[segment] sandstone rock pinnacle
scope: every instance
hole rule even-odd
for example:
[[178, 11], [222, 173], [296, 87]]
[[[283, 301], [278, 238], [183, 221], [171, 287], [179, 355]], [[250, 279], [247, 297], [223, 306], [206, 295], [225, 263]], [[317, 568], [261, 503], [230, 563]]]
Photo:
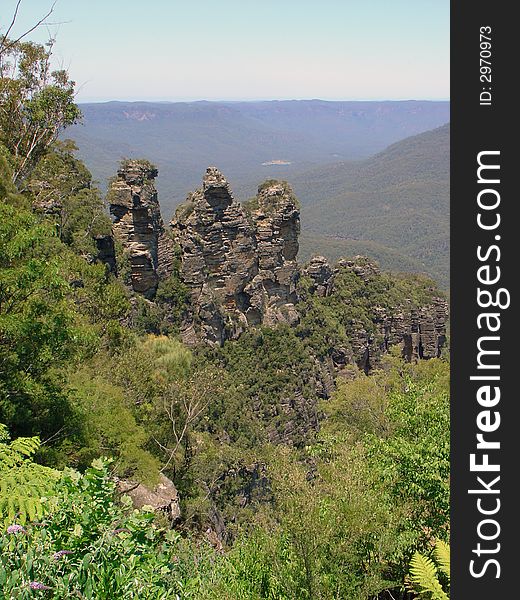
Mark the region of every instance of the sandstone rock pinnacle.
[[299, 319], [294, 305], [296, 301], [296, 284], [298, 269], [295, 258], [298, 250], [299, 212], [292, 192], [287, 184], [272, 182], [260, 187], [257, 197], [250, 207], [244, 207], [234, 199], [226, 179], [218, 169], [211, 167], [206, 171], [201, 188], [188, 196], [187, 201], [177, 209], [171, 224], [174, 240], [181, 248], [181, 277], [191, 291], [194, 310], [192, 326], [187, 327], [187, 337], [193, 341], [193, 327], [199, 327], [202, 339], [219, 344], [228, 339], [234, 339], [249, 326], [262, 324], [271, 325], [281, 322], [294, 323]]
[[149, 299], [154, 297], [161, 273], [167, 273], [173, 252], [173, 244], [166, 234], [161, 216], [154, 179], [157, 175], [157, 169], [147, 161], [139, 160], [128, 160], [123, 163], [110, 187], [108, 196], [113, 223], [113, 231], [115, 236], [121, 243], [128, 257], [130, 265], [130, 279], [133, 290], [142, 294]]

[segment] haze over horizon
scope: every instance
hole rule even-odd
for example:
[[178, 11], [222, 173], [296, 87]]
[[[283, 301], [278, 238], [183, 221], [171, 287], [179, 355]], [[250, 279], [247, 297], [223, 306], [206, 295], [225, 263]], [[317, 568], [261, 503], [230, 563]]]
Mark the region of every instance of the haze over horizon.
[[[395, 0], [390, 13], [384, 0], [362, 1], [326, 0], [318, 5], [310, 0], [264, 0], [261, 4], [236, 0], [224, 0], [217, 5], [209, 0], [202, 0], [192, 5], [176, 0], [152, 0], [145, 5], [138, 1], [58, 0], [48, 25], [31, 34], [30, 39], [43, 42], [50, 37], [56, 37], [55, 53], [56, 65], [66, 67], [78, 85], [77, 102], [134, 101], [247, 101], [305, 99], [338, 100], [447, 100], [449, 96], [449, 2], [445, 0]], [[23, 32], [43, 16], [51, 4], [40, 0], [23, 0], [14, 33]], [[7, 22], [15, 8], [17, 0], [5, 0], [0, 21], [0, 31], [5, 31]]]
[[191, 104], [196, 103], [239, 103], [248, 102], [252, 103], [265, 102], [352, 102], [414, 102], [418, 101], [425, 102], [449, 102], [450, 98], [388, 98], [383, 97], [379, 98], [346, 98], [290, 97], [246, 98], [234, 97], [232, 98], [180, 98], [172, 99], [150, 98], [131, 99], [121, 98], [103, 98], [79, 100], [77, 104], [129, 103], [171, 104], [182, 103], [187, 103]]

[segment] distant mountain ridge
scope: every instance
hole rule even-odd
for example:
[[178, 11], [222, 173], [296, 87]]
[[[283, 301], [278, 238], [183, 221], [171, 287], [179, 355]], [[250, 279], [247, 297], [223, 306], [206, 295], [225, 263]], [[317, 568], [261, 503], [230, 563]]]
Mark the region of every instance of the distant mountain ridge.
[[303, 255], [322, 253], [332, 258], [345, 254], [363, 253], [376, 257], [386, 269], [427, 272], [446, 288], [449, 284], [449, 181], [450, 125], [446, 125], [395, 143], [382, 152], [364, 161], [339, 163], [314, 169], [294, 177], [291, 182], [296, 193], [302, 203]]
[[114, 102], [82, 104], [83, 124], [68, 129], [65, 136], [77, 140], [81, 156], [103, 187], [116, 170], [117, 163], [122, 157], [147, 158], [159, 166], [158, 187], [165, 216], [169, 218], [175, 206], [184, 200], [187, 193], [197, 186], [207, 166], [216, 165], [227, 174], [237, 195], [252, 195], [257, 184], [268, 178], [292, 179], [295, 173], [335, 162], [365, 158], [406, 137], [437, 127], [449, 120], [449, 103], [440, 101], [341, 102], [314, 100], [239, 102]]

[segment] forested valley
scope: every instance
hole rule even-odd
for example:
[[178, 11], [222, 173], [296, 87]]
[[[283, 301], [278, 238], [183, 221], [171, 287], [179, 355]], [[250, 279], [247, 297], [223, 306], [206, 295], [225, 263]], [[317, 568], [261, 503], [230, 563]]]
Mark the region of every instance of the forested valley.
[[0, 598], [171, 599], [281, 600], [447, 598], [449, 591], [449, 375], [447, 304], [444, 295], [427, 276], [382, 272], [370, 258], [350, 257], [331, 265], [322, 256], [298, 265], [299, 204], [287, 182], [266, 181], [249, 203], [237, 203], [220, 171], [208, 169], [201, 187], [178, 208], [170, 226], [163, 223], [154, 186], [156, 168], [142, 158], [125, 160], [104, 198], [65, 130], [82, 119], [74, 100], [75, 85], [65, 70], [52, 71], [49, 47], [3, 37], [0, 46]]

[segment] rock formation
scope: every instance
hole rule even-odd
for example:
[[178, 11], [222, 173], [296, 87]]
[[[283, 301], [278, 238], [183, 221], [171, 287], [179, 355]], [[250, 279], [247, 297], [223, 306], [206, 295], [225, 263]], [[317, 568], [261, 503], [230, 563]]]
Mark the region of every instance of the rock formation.
[[[113, 217], [113, 231], [128, 256], [132, 289], [153, 301], [159, 281], [172, 274], [175, 244], [179, 250], [181, 279], [191, 295], [191, 307], [182, 329], [183, 340], [189, 344], [204, 342], [220, 344], [229, 339], [236, 339], [249, 327], [263, 325], [272, 327], [279, 323], [295, 325], [299, 320], [296, 285], [301, 272], [296, 261], [300, 223], [299, 207], [290, 186], [286, 182], [268, 181], [259, 187], [257, 196], [243, 205], [235, 199], [223, 174], [213, 166], [207, 169], [201, 188], [189, 195], [185, 203], [179, 206], [171, 223], [171, 236], [166, 232], [161, 216], [154, 180], [158, 171], [146, 161], [129, 160], [124, 162], [109, 190], [110, 211]], [[348, 334], [350, 343], [330, 350], [330, 366], [340, 370], [353, 363], [368, 372], [392, 346], [401, 345], [403, 357], [410, 359], [438, 357], [446, 340], [447, 301], [434, 297], [430, 304], [419, 308], [409, 301], [395, 308], [374, 307], [371, 318], [374, 326], [369, 332], [362, 323], [352, 322]], [[380, 274], [377, 265], [365, 257], [341, 259], [332, 267], [323, 256], [314, 256], [302, 270], [301, 274], [310, 279], [310, 292], [319, 297], [327, 297], [334, 293], [335, 280], [339, 272], [350, 271], [367, 283]], [[96, 240], [100, 260], [106, 262], [114, 273], [116, 268], [109, 236]]]
[[260, 324], [271, 325], [282, 322], [295, 323], [299, 319], [295, 307], [298, 270], [296, 260], [298, 248], [299, 213], [294, 196], [288, 185], [272, 182], [260, 187], [256, 200], [246, 209], [234, 199], [226, 179], [215, 167], [209, 167], [206, 172], [201, 188], [188, 196], [187, 202], [178, 208], [171, 224], [173, 237], [181, 251], [181, 278], [190, 290], [194, 313], [184, 332], [184, 340], [189, 342], [201, 339], [220, 344], [225, 340], [237, 338], [247, 327]]
[[[443, 297], [433, 297], [430, 303], [417, 309], [410, 301], [391, 310], [383, 307], [374, 307], [373, 317], [376, 333], [367, 332], [362, 324], [353, 324], [350, 334], [352, 348], [332, 348], [331, 357], [336, 367], [342, 368], [353, 362], [367, 372], [379, 362], [383, 354], [396, 345], [401, 347], [403, 357], [408, 360], [425, 359], [439, 357], [446, 342], [446, 325], [448, 317], [448, 303]], [[340, 259], [332, 268], [324, 257], [314, 256], [302, 270], [302, 275], [311, 278], [311, 292], [322, 297], [330, 296], [334, 291], [334, 281], [339, 272], [346, 270], [350, 271], [367, 283], [380, 273], [377, 265], [366, 257], [357, 256], [352, 259]]]
[[311, 292], [320, 297], [329, 296], [332, 291], [334, 278], [334, 271], [324, 256], [313, 256], [309, 262], [302, 271], [302, 275], [309, 277], [312, 281]]
[[299, 318], [295, 308], [297, 302], [296, 285], [299, 274], [296, 259], [299, 247], [298, 238], [300, 231], [300, 214], [294, 194], [288, 184], [277, 182], [267, 182], [259, 188], [256, 200], [253, 204], [252, 216], [257, 241], [258, 273], [248, 287], [251, 305], [255, 308], [263, 324], [269, 326], [282, 322], [292, 325], [298, 322]]
[[446, 342], [446, 324], [448, 316], [448, 305], [445, 299], [436, 296], [430, 304], [417, 308], [402, 307], [395, 312], [390, 312], [383, 310], [379, 310], [375, 321], [378, 327], [381, 340], [379, 347], [374, 349], [377, 359], [392, 346], [400, 345], [402, 349], [402, 355], [407, 360], [438, 358]]
[[142, 294], [149, 299], [154, 298], [160, 276], [167, 276], [173, 256], [173, 244], [166, 233], [160, 212], [154, 180], [158, 170], [146, 161], [130, 160], [123, 163], [110, 187], [108, 196], [113, 223], [113, 231], [115, 236], [121, 243], [130, 263], [130, 279], [133, 290]]

